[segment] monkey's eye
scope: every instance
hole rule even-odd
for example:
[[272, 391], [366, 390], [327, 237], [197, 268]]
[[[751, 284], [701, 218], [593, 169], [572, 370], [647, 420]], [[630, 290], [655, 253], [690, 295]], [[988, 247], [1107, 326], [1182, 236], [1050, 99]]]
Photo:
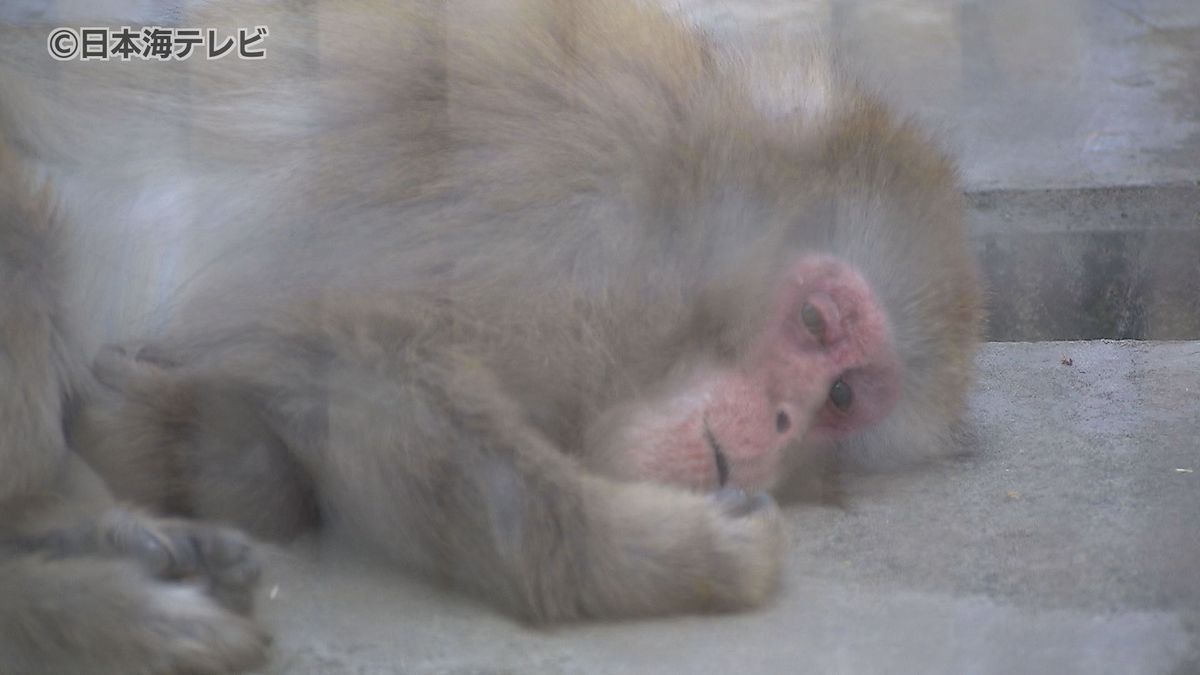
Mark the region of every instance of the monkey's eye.
[[801, 320], [808, 331], [819, 340], [823, 342], [825, 330], [825, 321], [821, 312], [813, 305], [809, 303], [805, 303], [801, 309]]
[[850, 407], [853, 401], [853, 392], [850, 386], [842, 378], [838, 378], [831, 387], [829, 395], [829, 399], [835, 408], [842, 412], [846, 412]]

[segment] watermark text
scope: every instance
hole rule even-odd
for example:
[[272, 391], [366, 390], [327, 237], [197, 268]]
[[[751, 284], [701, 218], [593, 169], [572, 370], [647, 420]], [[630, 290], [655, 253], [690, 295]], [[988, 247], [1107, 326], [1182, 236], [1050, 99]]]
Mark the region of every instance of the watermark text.
[[184, 60], [194, 57], [215, 60], [230, 56], [242, 59], [264, 59], [266, 54], [263, 44], [269, 33], [267, 26], [237, 29], [236, 34], [222, 32], [215, 29], [146, 27], [139, 28], [124, 27], [62, 27], [51, 30], [46, 41], [49, 55], [57, 60], [104, 61], [129, 61], [134, 60], [157, 61]]

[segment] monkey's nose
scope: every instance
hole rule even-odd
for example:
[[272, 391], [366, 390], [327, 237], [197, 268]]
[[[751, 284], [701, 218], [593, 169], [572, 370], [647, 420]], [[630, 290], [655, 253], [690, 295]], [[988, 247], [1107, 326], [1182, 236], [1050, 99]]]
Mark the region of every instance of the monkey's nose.
[[775, 424], [777, 433], [782, 435], [787, 433], [791, 427], [791, 419], [785, 410], [779, 410], [776, 415]]

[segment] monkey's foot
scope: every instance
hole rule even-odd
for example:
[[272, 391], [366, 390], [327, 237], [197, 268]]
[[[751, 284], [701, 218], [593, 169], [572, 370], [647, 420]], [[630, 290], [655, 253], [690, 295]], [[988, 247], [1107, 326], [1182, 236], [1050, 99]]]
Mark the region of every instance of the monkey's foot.
[[120, 509], [113, 509], [100, 521], [101, 547], [112, 552], [135, 557], [148, 572], [160, 579], [172, 581], [185, 581], [201, 585], [210, 595], [225, 607], [241, 614], [249, 614], [253, 606], [253, 593], [261, 574], [261, 569], [248, 538], [235, 530], [192, 521], [152, 519]]
[[111, 508], [99, 518], [68, 527], [22, 538], [9, 544], [10, 548], [32, 554], [41, 553], [53, 559], [92, 558], [129, 559], [158, 581], [185, 583], [205, 591], [226, 609], [247, 616], [253, 608], [253, 592], [260, 578], [260, 566], [249, 539], [236, 530], [187, 520], [157, 519], [121, 508]]
[[126, 557], [82, 554], [68, 557], [29, 555], [0, 562], [0, 593], [6, 602], [0, 606], [0, 624], [11, 630], [0, 633], [0, 670], [6, 673], [54, 673], [64, 675], [218, 675], [246, 672], [266, 663], [271, 638], [257, 623], [224, 607], [201, 584], [185, 581], [166, 581], [151, 577], [141, 565]]
[[135, 647], [146, 652], [147, 672], [168, 674], [185, 673], [219, 674], [244, 672], [260, 667], [266, 662], [271, 640], [265, 630], [253, 620], [228, 611], [204, 589], [192, 584], [161, 584], [147, 588], [137, 615], [139, 621], [135, 629], [116, 637], [120, 640], [136, 642]]

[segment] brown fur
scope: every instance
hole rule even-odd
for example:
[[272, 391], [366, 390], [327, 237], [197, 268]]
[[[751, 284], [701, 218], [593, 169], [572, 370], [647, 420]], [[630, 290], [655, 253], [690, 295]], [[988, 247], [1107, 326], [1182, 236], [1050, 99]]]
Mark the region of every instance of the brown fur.
[[[84, 319], [85, 352], [107, 340], [138, 341], [103, 353], [96, 371], [103, 383], [74, 420], [72, 441], [120, 496], [160, 509], [237, 524], [259, 535], [285, 538], [319, 522], [347, 527], [397, 562], [455, 583], [531, 620], [549, 620], [752, 607], [770, 597], [784, 546], [778, 512], [769, 498], [724, 491], [712, 496], [619, 477], [604, 437], [674, 395], [698, 368], [734, 369], [765, 329], [770, 296], [792, 261], [811, 252], [835, 255], [864, 276], [886, 311], [903, 375], [900, 402], [887, 420], [842, 445], [868, 460], [937, 452], [951, 446], [981, 319], [976, 274], [965, 243], [953, 168], [924, 135], [842, 75], [824, 50], [782, 43], [772, 55], [713, 46], [674, 19], [631, 3], [532, 0], [473, 7], [356, 2], [319, 3], [306, 13], [258, 7], [197, 17], [189, 25], [271, 25], [266, 62], [60, 65], [50, 79], [36, 63], [0, 70], [0, 129], [52, 170], [85, 178], [67, 205], [117, 229], [129, 206], [113, 205], [96, 185], [142, 185], [165, 173], [192, 190], [177, 218], [197, 231], [169, 309], [170, 329], [99, 330], [98, 309]], [[130, 121], [90, 104], [98, 118], [84, 124], [76, 113], [85, 93], [137, 102], [143, 113]], [[795, 81], [812, 96], [774, 101], [778, 88]], [[117, 148], [132, 159], [116, 167], [105, 159]], [[802, 443], [788, 451], [793, 460], [817, 449]]]

